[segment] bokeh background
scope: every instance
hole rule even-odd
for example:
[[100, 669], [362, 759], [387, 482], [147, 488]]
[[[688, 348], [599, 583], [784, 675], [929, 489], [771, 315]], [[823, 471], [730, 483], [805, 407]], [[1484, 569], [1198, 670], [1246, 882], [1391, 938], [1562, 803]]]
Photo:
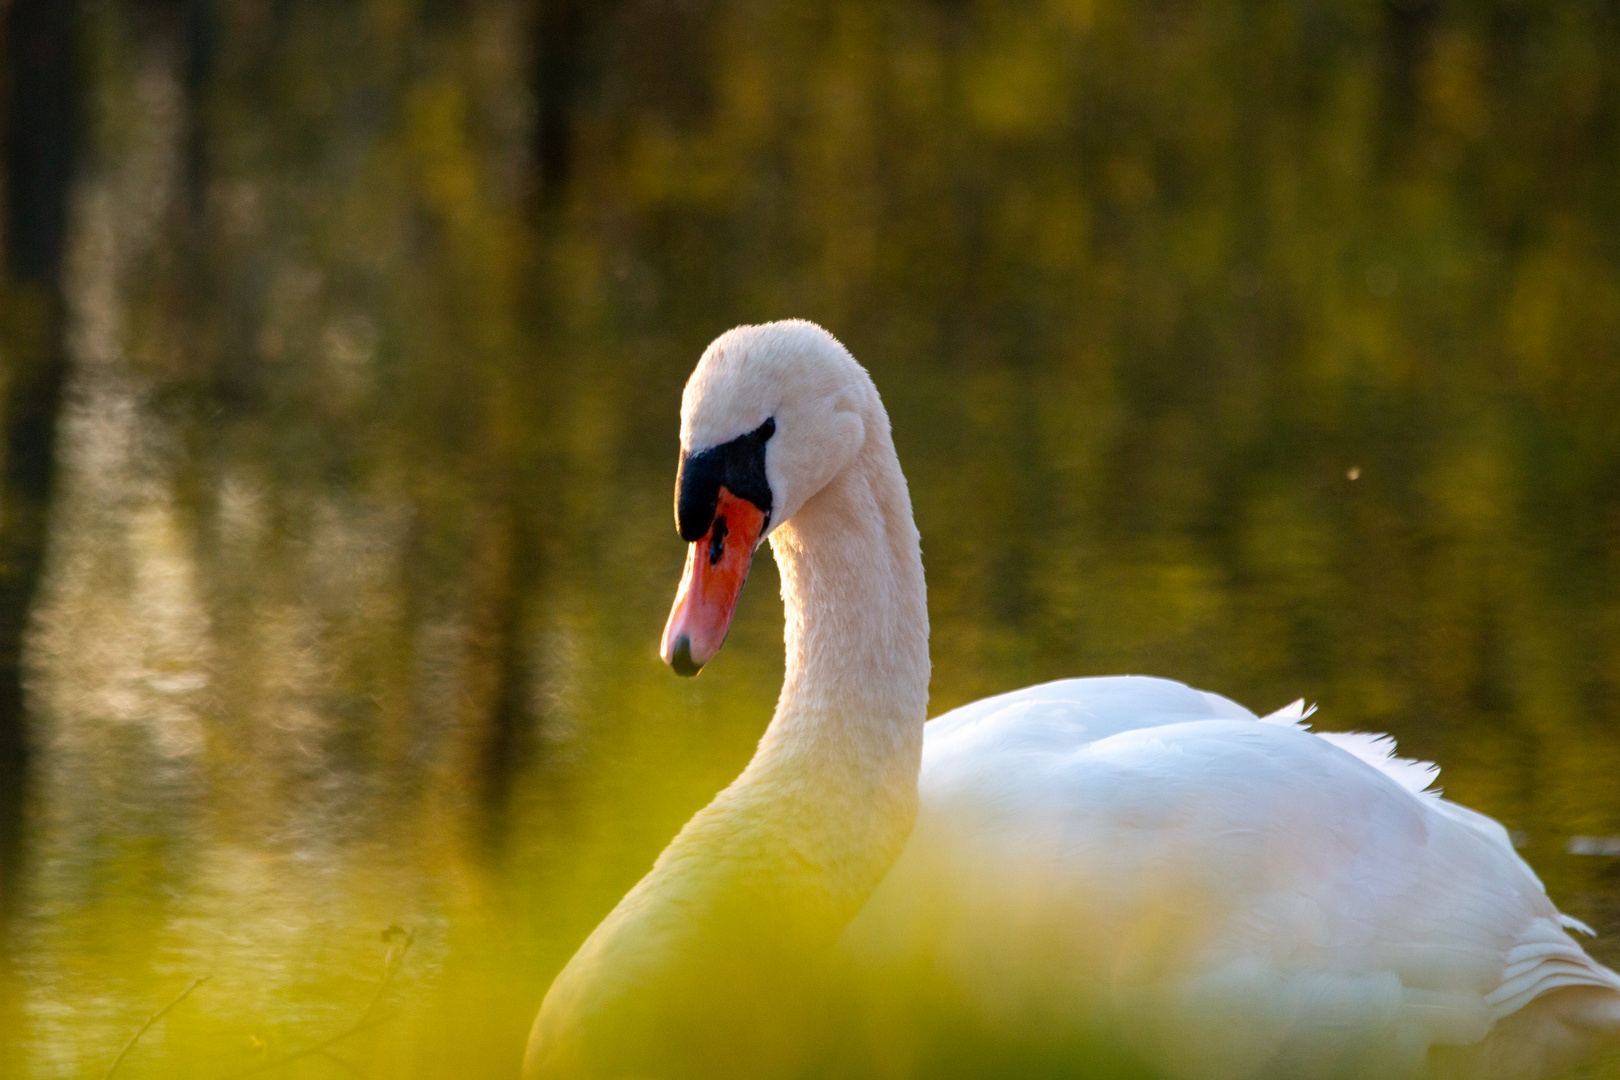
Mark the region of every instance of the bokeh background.
[[1131, 672], [1169, 675], [1267, 711], [1301, 696], [1321, 703], [1321, 727], [1393, 731], [1405, 752], [1440, 761], [1447, 794], [1504, 821], [1559, 903], [1603, 932], [1593, 953], [1620, 960], [1620, 12], [1612, 0], [1254, 0], [1214, 5], [1170, 0], [10, 0], [4, 4], [4, 275], [0, 292], [0, 1076], [100, 1077], [152, 1012], [209, 976], [129, 1050], [119, 1077], [511, 1077], [548, 979], [684, 820], [741, 767], [768, 718], [782, 671], [775, 570], [762, 556], [724, 655], [695, 682], [671, 678], [654, 653], [684, 554], [670, 518], [680, 386], [707, 341], [731, 325], [793, 315], [822, 321], [869, 367], [889, 407], [923, 531], [934, 633], [933, 711], [1046, 677]]

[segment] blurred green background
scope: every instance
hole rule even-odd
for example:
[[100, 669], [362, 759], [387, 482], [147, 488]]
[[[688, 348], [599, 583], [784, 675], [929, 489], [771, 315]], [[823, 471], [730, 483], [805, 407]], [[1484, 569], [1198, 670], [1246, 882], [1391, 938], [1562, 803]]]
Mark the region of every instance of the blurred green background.
[[511, 1077], [548, 979], [684, 820], [743, 765], [767, 720], [782, 674], [775, 569], [762, 557], [724, 655], [692, 683], [669, 676], [655, 648], [685, 553], [670, 520], [680, 387], [706, 342], [733, 324], [799, 315], [826, 324], [869, 367], [889, 407], [924, 539], [936, 660], [931, 712], [1043, 678], [1131, 671], [1174, 677], [1268, 711], [1302, 695], [1321, 704], [1320, 727], [1393, 731], [1405, 752], [1440, 761], [1447, 795], [1502, 819], [1563, 907], [1601, 930], [1594, 954], [1620, 961], [1620, 857], [1593, 853], [1620, 830], [1620, 14], [1613, 0], [1300, 0], [1293, 2], [854, 0], [12, 0], [0, 6], [5, 41], [4, 276], [0, 288], [0, 1077], [100, 1077], [152, 1012], [209, 976], [131, 1049], [119, 1077]]

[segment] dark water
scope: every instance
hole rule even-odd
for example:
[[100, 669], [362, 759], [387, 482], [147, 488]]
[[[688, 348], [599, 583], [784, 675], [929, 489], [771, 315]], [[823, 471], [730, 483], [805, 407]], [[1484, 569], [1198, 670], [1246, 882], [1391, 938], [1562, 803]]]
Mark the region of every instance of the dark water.
[[[684, 554], [670, 519], [679, 389], [706, 341], [735, 323], [801, 315], [828, 325], [870, 369], [888, 404], [923, 532], [934, 633], [933, 710], [1052, 676], [1135, 672], [1172, 676], [1267, 711], [1304, 695], [1326, 728], [1392, 731], [1405, 752], [1439, 761], [1446, 793], [1505, 822], [1562, 907], [1601, 930], [1594, 954], [1620, 958], [1620, 633], [1620, 17], [1605, 3], [967, 3], [254, 3], [166, 6], [103, 1], [79, 5], [85, 135], [71, 194], [60, 289], [69, 382], [59, 424], [47, 561], [27, 640], [32, 766], [0, 979], [0, 1074], [30, 1078], [100, 1076], [146, 1019], [203, 975], [207, 980], [141, 1037], [116, 1075], [222, 1077], [263, 1064], [286, 1076], [509, 1077], [549, 977], [685, 819], [746, 762], [780, 685], [780, 617], [773, 567], [761, 560], [722, 658], [693, 683], [671, 678], [654, 654]], [[26, 289], [7, 286], [10, 361], [28, 357]]]

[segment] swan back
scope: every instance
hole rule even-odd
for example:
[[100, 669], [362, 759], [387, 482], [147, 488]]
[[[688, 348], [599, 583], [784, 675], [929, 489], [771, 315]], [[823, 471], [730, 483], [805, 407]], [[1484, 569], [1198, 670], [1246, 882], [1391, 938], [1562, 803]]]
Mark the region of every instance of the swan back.
[[[1224, 698], [1162, 679], [1066, 679], [976, 703], [931, 721], [926, 730], [918, 826], [895, 868], [843, 940], [847, 953], [896, 999], [922, 998], [921, 1011], [998, 1032], [1013, 1046], [1092, 1027], [1159, 1071], [1185, 1077], [1415, 1076], [1433, 1044], [1475, 1045], [1500, 1021], [1555, 990], [1581, 986], [1615, 994], [1620, 979], [1587, 957], [1499, 825], [1428, 792], [1434, 767], [1397, 758], [1387, 738], [1312, 734], [1297, 707], [1263, 719]], [[930, 978], [919, 988], [914, 975], [925, 956]]]

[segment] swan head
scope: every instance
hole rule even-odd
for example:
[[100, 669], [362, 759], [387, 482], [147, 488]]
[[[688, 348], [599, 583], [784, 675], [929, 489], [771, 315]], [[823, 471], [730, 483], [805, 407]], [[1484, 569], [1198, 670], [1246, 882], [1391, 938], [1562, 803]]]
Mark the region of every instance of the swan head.
[[679, 675], [694, 676], [721, 648], [757, 546], [853, 461], [864, 441], [868, 413], [877, 395], [865, 371], [831, 334], [811, 322], [791, 320], [731, 329], [708, 346], [686, 384], [681, 407], [681, 459], [674, 492], [677, 530], [690, 545], [685, 570], [662, 640], [661, 656]]

